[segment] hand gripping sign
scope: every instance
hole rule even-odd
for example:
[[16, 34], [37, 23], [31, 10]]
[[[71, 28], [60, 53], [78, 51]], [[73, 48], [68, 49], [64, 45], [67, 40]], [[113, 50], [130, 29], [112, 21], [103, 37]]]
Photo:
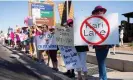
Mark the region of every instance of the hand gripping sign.
[[[77, 22], [77, 21], [75, 22], [79, 24], [75, 25], [75, 26], [79, 26], [78, 27], [74, 29], [74, 44], [77, 45], [102, 45], [115, 44], [119, 44], [118, 26], [118, 15], [116, 14], [109, 14], [111, 15], [103, 16], [91, 16], [82, 20], [79, 21], [81, 22]], [[78, 37], [76, 36], [80, 36], [80, 38]]]

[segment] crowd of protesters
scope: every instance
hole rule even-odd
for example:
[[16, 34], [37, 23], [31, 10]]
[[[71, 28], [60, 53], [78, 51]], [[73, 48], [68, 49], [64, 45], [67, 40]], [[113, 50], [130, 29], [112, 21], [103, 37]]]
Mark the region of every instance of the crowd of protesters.
[[[58, 71], [58, 64], [57, 55], [58, 47], [57, 50], [37, 50], [36, 40], [35, 36], [42, 35], [48, 35], [46, 34], [54, 35], [55, 33], [55, 27], [53, 26], [49, 26], [45, 24], [44, 24], [40, 26], [36, 25], [29, 27], [24, 27], [18, 30], [13, 31], [7, 34], [7, 36], [5, 38], [5, 44], [16, 49], [18, 49], [24, 51], [24, 53], [29, 55], [31, 57], [40, 63], [40, 64], [45, 63], [46, 63], [45, 59], [45, 55], [49, 56], [48, 57], [48, 61], [47, 65], [49, 65], [49, 63], [50, 59], [51, 59], [53, 67], [52, 69], [56, 71]], [[63, 74], [71, 78], [75, 77], [75, 71], [77, 71], [78, 75], [78, 80], [83, 80], [81, 74], [83, 71], [84, 75], [84, 80], [87, 80], [87, 72], [88, 72], [86, 63], [87, 55], [87, 51], [89, 51], [89, 47], [87, 46], [75, 46], [75, 48], [82, 64], [82, 67], [74, 70], [75, 69], [67, 70], [68, 71]], [[106, 70], [106, 66], [105, 61], [108, 54], [109, 50], [112, 46], [113, 45], [103, 45], [99, 46], [95, 45], [92, 47], [95, 49], [97, 61], [98, 62], [99, 74], [99, 79], [102, 80], [107, 80]], [[107, 10], [101, 6], [97, 6], [92, 12], [92, 16], [97, 15], [103, 15], [105, 14]], [[69, 19], [64, 25], [64, 27], [68, 26], [69, 27], [76, 27], [72, 25], [74, 21], [71, 19]], [[45, 40], [47, 41], [50, 40], [46, 38]], [[36, 56], [38, 57], [35, 57]]]

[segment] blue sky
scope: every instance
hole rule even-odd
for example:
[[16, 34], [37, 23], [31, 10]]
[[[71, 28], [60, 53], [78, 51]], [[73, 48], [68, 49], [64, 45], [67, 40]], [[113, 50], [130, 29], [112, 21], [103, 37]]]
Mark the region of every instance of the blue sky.
[[[23, 22], [24, 22], [24, 19], [27, 15], [28, 17], [28, 2], [26, 1], [0, 1], [0, 11], [1, 9], [0, 14], [0, 30], [2, 30], [6, 32], [7, 32], [7, 29], [10, 25], [13, 28], [15, 28], [16, 25], [25, 26]], [[122, 20], [128, 20], [122, 15], [121, 14], [129, 12], [133, 12], [133, 1], [110, 1], [112, 2], [106, 1], [74, 1], [73, 4], [74, 5], [75, 17], [78, 16], [90, 16], [92, 11], [95, 7], [95, 6], [100, 5], [106, 8], [107, 10], [107, 14], [116, 12], [119, 13], [119, 23]], [[55, 9], [56, 7], [55, 11], [56, 19], [57, 22], [60, 21], [59, 15], [57, 7], [57, 3], [58, 4], [62, 2], [64, 1], [56, 1], [55, 4], [56, 4]], [[131, 23], [133, 23], [133, 21], [131, 18]]]

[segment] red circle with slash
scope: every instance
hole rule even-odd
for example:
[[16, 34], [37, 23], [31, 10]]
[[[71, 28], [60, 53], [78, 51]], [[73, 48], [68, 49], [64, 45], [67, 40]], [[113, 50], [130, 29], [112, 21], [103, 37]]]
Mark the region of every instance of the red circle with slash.
[[[105, 41], [109, 35], [110, 31], [110, 27], [108, 22], [107, 19], [103, 18], [105, 17], [99, 16], [93, 16], [89, 17], [82, 22], [80, 29], [80, 35], [81, 37], [86, 43], [94, 45], [98, 45]], [[100, 34], [96, 29], [87, 22], [89, 20], [93, 18], [98, 18], [103, 20], [107, 26], [107, 30], [108, 29], [106, 36], [105, 34], [105, 37]], [[84, 26], [84, 24], [85, 24], [97, 34], [101, 39], [100, 41], [96, 42], [91, 42], [85, 38], [83, 34], [82, 35], [82, 30]]]

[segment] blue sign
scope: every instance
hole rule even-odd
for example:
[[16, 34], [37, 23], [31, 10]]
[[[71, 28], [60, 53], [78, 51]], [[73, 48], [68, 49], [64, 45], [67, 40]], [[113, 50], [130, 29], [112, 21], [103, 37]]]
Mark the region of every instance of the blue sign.
[[32, 7], [33, 8], [37, 8], [43, 11], [53, 11], [53, 6], [47, 4], [43, 4], [36, 3], [32, 4], [31, 8]]

